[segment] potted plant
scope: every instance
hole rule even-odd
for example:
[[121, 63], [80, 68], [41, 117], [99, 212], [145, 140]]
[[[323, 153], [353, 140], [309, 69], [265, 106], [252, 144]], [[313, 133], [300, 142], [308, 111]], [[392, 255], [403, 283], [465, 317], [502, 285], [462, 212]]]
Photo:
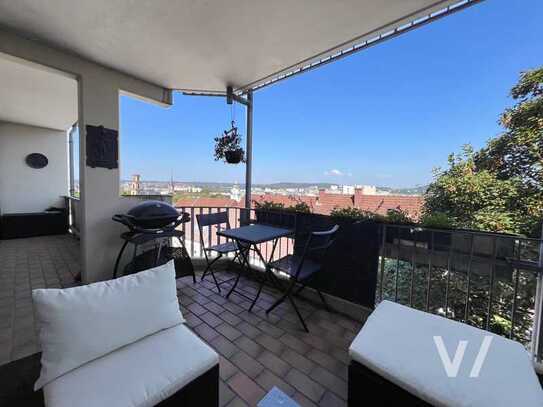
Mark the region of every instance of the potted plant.
[[241, 135], [240, 135], [234, 121], [232, 121], [230, 130], [225, 130], [223, 135], [215, 138], [215, 146], [214, 157], [216, 161], [222, 160], [230, 164], [237, 164], [241, 162], [245, 162], [244, 155], [244, 151], [241, 145]]

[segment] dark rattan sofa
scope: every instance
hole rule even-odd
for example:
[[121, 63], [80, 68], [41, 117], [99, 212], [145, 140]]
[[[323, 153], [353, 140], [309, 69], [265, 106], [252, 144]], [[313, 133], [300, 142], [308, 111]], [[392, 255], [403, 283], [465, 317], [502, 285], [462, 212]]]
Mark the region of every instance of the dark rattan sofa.
[[[34, 392], [33, 387], [40, 374], [40, 361], [41, 353], [38, 353], [0, 366], [0, 406], [45, 407], [42, 389]], [[219, 400], [219, 366], [218, 364], [188, 384], [169, 398], [156, 405], [163, 407], [177, 406], [196, 407], [218, 406]]]
[[125, 407], [146, 406], [188, 406], [217, 407], [219, 402], [219, 355], [187, 326], [179, 308], [175, 276], [174, 261], [155, 268], [113, 280], [64, 289], [36, 289], [31, 292], [39, 343], [43, 352], [0, 366], [0, 406], [94, 407], [111, 406]]

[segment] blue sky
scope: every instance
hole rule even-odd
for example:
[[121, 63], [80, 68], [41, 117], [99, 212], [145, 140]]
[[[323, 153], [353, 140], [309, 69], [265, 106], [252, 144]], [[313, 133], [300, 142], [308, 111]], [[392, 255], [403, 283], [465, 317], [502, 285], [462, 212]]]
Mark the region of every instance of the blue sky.
[[[483, 146], [486, 140], [500, 132], [497, 120], [504, 108], [512, 103], [507, 93], [517, 80], [520, 71], [543, 65], [543, 2], [539, 0], [488, 0], [478, 5], [339, 61], [255, 92], [253, 183], [267, 183], [284, 181], [303, 182], [325, 182], [403, 187], [425, 184], [432, 180], [432, 168], [445, 165], [448, 154], [459, 151], [463, 144], [470, 143], [477, 147]], [[168, 180], [172, 171], [176, 180], [191, 181], [244, 182], [244, 168], [213, 161], [213, 138], [229, 125], [232, 111], [223, 98], [193, 97], [176, 94], [174, 107], [166, 109], [125, 97], [121, 101], [121, 169], [123, 180], [137, 172], [146, 180]], [[237, 105], [235, 115], [244, 134], [245, 110]]]

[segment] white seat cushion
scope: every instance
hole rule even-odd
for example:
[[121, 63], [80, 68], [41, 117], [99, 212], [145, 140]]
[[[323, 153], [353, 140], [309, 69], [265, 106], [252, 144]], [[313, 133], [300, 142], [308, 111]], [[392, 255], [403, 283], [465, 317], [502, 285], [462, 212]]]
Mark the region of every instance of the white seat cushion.
[[219, 359], [215, 351], [188, 329], [185, 325], [181, 324], [154, 334], [88, 363], [58, 378], [44, 387], [45, 403], [47, 407], [102, 407], [106, 406], [125, 407], [136, 407], [152, 406], [169, 397], [189, 383], [216, 365]]
[[33, 290], [32, 294], [42, 352], [42, 367], [40, 377], [34, 386], [36, 390], [63, 374], [88, 362], [151, 334], [184, 322], [179, 307], [177, 296], [174, 265], [172, 261], [164, 265], [156, 268], [113, 280], [83, 286], [64, 289], [41, 289]]
[[[543, 406], [543, 393], [533, 367], [530, 355], [521, 344], [473, 327], [387, 301], [383, 301], [373, 312], [351, 345], [349, 352], [352, 360], [359, 362], [383, 377], [429, 403], [438, 406], [521, 406], [525, 407]], [[456, 377], [448, 377], [434, 341], [434, 336], [441, 336], [451, 362], [454, 357], [460, 340], [468, 341], [464, 356]], [[478, 377], [469, 377], [484, 338], [489, 335], [493, 337]]]

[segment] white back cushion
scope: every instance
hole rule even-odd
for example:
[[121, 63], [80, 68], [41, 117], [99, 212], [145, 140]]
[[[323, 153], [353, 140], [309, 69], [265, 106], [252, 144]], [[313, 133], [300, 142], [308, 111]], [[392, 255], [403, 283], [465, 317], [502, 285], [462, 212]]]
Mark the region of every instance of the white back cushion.
[[42, 348], [41, 373], [35, 385], [36, 390], [60, 376], [88, 362], [149, 335], [184, 322], [177, 299], [174, 265], [172, 261], [164, 265], [129, 276], [79, 287], [63, 289], [37, 289], [32, 292], [40, 343]]

